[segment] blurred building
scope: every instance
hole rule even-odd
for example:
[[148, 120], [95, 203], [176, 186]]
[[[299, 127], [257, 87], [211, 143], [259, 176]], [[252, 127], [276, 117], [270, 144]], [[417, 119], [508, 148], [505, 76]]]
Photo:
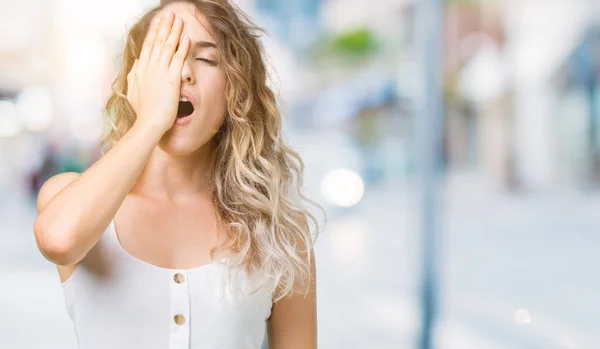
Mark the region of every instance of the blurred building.
[[552, 82], [556, 86], [558, 93], [558, 112], [556, 116], [557, 132], [557, 138], [561, 140], [556, 149], [559, 166], [559, 180], [568, 183], [581, 182], [593, 185], [600, 183], [600, 26], [595, 26], [589, 28], [582, 36], [569, 54], [554, 73]]
[[271, 34], [276, 36], [281, 40], [287, 42], [292, 49], [299, 53], [315, 42], [322, 30], [320, 17], [322, 0], [290, 0], [286, 1], [268, 0], [255, 0], [255, 6], [256, 10], [262, 17], [262, 22], [266, 24], [266, 28]]

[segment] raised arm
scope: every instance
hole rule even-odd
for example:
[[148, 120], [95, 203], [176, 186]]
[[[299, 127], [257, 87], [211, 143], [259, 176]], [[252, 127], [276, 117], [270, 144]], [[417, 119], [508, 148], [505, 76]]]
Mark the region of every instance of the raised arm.
[[182, 21], [176, 21], [172, 13], [158, 22], [154, 21], [146, 36], [139, 60], [136, 61], [127, 77], [128, 83], [127, 99], [135, 110], [137, 118], [132, 128], [100, 159], [80, 175], [75, 173], [63, 173], [55, 176], [46, 181], [40, 190], [37, 201], [38, 216], [34, 224], [34, 233], [37, 244], [42, 254], [49, 260], [59, 265], [72, 265], [80, 262], [97, 242], [116, 213], [145, 166], [150, 155], [166, 131], [172, 126], [176, 116], [179, 98], [182, 66], [189, 47], [189, 39], [180, 40], [183, 25]]

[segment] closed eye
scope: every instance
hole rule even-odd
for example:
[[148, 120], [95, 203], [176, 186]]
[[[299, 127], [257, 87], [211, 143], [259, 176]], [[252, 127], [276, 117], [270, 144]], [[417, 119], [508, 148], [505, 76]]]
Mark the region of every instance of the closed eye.
[[196, 60], [201, 61], [203, 61], [213, 66], [216, 66], [218, 63], [216, 61], [208, 59], [202, 58], [196, 58]]

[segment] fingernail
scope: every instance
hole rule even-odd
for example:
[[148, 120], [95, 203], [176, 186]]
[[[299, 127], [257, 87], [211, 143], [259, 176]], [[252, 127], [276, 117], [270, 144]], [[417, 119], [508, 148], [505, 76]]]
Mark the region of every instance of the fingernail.
[[176, 17], [175, 24], [177, 24], [177, 25], [181, 23], [181, 19], [178, 17], [177, 19]]
[[158, 17], [154, 19], [153, 22], [154, 23], [156, 24], [160, 22], [161, 18], [159, 17]]

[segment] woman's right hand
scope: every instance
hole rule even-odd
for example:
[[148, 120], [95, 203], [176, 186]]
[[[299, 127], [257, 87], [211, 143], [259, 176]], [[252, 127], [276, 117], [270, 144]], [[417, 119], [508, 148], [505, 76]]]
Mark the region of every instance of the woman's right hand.
[[183, 27], [183, 21], [179, 18], [175, 18], [174, 13], [170, 12], [164, 17], [154, 19], [144, 41], [140, 56], [134, 63], [132, 68], [127, 77], [128, 85], [127, 98], [136, 113], [136, 124], [154, 129], [163, 134], [172, 127], [176, 118], [180, 96], [181, 74], [183, 65], [189, 46], [189, 38], [181, 35]]

